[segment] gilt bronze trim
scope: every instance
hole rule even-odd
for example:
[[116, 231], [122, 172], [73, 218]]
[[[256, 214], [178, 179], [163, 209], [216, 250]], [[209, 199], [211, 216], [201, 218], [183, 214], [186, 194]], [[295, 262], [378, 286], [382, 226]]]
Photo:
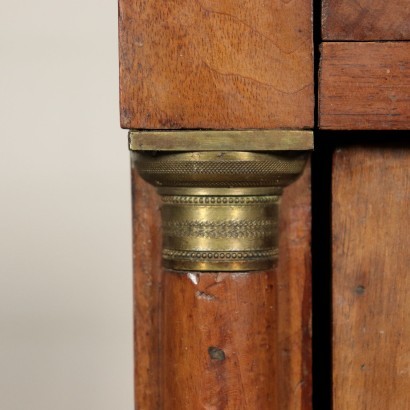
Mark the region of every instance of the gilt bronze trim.
[[141, 151], [298, 151], [313, 150], [313, 132], [306, 130], [257, 130], [223, 131], [208, 130], [192, 131], [187, 130], [181, 131], [145, 131], [131, 130], [129, 133], [129, 146], [130, 150]]
[[[311, 146], [308, 140], [299, 145], [301, 132], [287, 135], [288, 141], [276, 142], [276, 149], [268, 150], [268, 143], [264, 142], [264, 150], [249, 150], [253, 143], [234, 144], [232, 148], [248, 147], [247, 151], [220, 149], [203, 149], [200, 136], [204, 137], [204, 132], [198, 132], [196, 151], [180, 151], [162, 150], [165, 139], [176, 140], [169, 132], [131, 133], [135, 146], [146, 146], [148, 136], [153, 140], [148, 147], [153, 148], [157, 135], [165, 135], [158, 142], [157, 150], [132, 150], [132, 161], [143, 178], [157, 188], [162, 200], [163, 263], [166, 268], [177, 270], [200, 271], [248, 271], [269, 269], [278, 259], [278, 221], [280, 197], [283, 188], [293, 182], [302, 172]], [[183, 131], [173, 133], [181, 142], [185, 137], [185, 145], [177, 143], [179, 149], [193, 146]], [[216, 140], [225, 140], [226, 132], [208, 132], [212, 134], [212, 148]], [[285, 146], [299, 146], [294, 150], [284, 149]], [[296, 142], [290, 143], [292, 135], [296, 135]], [[192, 130], [188, 135], [197, 135]], [[139, 144], [139, 136], [144, 143]], [[232, 130], [229, 135], [236, 135]], [[242, 137], [245, 132], [238, 132]], [[263, 135], [269, 134], [264, 130]]]

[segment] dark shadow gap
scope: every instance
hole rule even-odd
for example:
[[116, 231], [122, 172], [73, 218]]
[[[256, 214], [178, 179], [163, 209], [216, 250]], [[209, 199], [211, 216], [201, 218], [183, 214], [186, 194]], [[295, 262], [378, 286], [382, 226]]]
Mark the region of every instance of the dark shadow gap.
[[312, 335], [312, 350], [313, 410], [330, 410], [332, 406], [332, 320], [331, 275], [332, 271], [331, 262], [331, 174], [333, 145], [332, 138], [316, 130], [315, 137], [315, 150], [312, 156]]
[[322, 41], [321, 24], [321, 16], [322, 0], [313, 0], [313, 31], [314, 53], [314, 79], [315, 101], [314, 119], [315, 129], [315, 149], [312, 155], [312, 405], [314, 410], [330, 410], [332, 406], [332, 323], [331, 308], [332, 304], [331, 295], [331, 187], [332, 143], [326, 135], [318, 130], [319, 118], [319, 93], [320, 59], [320, 46]]

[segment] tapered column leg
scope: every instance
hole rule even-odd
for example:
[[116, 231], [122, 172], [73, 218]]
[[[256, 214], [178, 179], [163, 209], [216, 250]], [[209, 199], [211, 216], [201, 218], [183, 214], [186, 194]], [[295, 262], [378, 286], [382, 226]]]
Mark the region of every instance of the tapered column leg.
[[[295, 366], [309, 364], [299, 354], [292, 358], [286, 356], [288, 342], [283, 336], [296, 325], [287, 305], [284, 313], [280, 314], [281, 306], [302, 295], [288, 295], [284, 298], [283, 287], [292, 280], [278, 270], [280, 205], [283, 188], [293, 182], [303, 170], [306, 159], [304, 152], [197, 152], [139, 152], [132, 155], [135, 181], [134, 203], [139, 203], [135, 210], [136, 322], [137, 404], [148, 409], [283, 409], [306, 400], [304, 386], [297, 381], [295, 391], [286, 388], [295, 380]], [[159, 196], [136, 175], [136, 168], [143, 178], [158, 188]], [[307, 237], [301, 235], [302, 252], [308, 252]], [[303, 208], [302, 216], [309, 215], [309, 208]], [[294, 237], [291, 246], [296, 246], [300, 238]], [[299, 376], [306, 377], [306, 372], [296, 372]], [[288, 317], [288, 323], [283, 323], [282, 317]], [[306, 324], [310, 309], [307, 304]], [[305, 340], [304, 329], [299, 339]], [[310, 221], [305, 218], [306, 230]], [[289, 204], [292, 199], [287, 198], [285, 204]], [[162, 253], [162, 265], [158, 262]]]
[[161, 366], [162, 376], [163, 408], [168, 410], [175, 409], [224, 409], [228, 410], [251, 409], [277, 409], [276, 358], [276, 274], [272, 270], [263, 272], [241, 273], [177, 273], [168, 271], [164, 273], [163, 317], [161, 326], [162, 336]]

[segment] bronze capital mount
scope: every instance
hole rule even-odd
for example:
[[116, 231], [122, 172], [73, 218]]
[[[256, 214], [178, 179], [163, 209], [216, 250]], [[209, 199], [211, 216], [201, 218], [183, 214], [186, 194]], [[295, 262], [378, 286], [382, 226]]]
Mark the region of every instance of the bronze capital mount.
[[162, 199], [163, 263], [166, 268], [187, 271], [248, 271], [269, 269], [278, 259], [278, 219], [280, 198], [283, 188], [296, 180], [303, 170], [309, 152], [313, 147], [313, 134], [308, 131], [265, 131], [174, 131], [130, 132], [130, 146], [133, 166], [137, 168], [142, 178], [156, 187]]

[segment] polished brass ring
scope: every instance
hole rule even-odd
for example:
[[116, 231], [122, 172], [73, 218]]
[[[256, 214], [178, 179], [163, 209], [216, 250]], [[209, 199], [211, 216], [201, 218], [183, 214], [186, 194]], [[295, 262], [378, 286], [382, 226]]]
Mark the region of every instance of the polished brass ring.
[[280, 196], [283, 188], [292, 182], [302, 173], [307, 157], [307, 151], [286, 151], [264, 152], [228, 151], [162, 152], [152, 151], [132, 152], [132, 159], [140, 174], [146, 181], [157, 187], [162, 199], [163, 251], [163, 263], [166, 268], [178, 270], [199, 271], [248, 271], [270, 269], [278, 257], [278, 220]]

